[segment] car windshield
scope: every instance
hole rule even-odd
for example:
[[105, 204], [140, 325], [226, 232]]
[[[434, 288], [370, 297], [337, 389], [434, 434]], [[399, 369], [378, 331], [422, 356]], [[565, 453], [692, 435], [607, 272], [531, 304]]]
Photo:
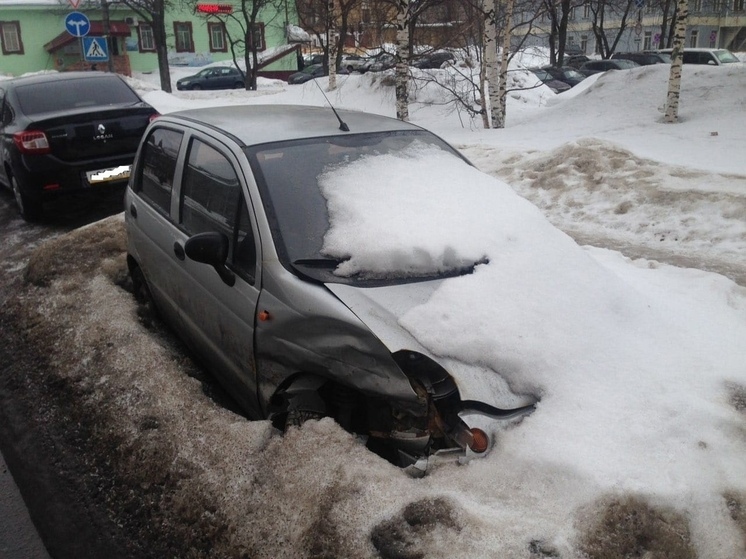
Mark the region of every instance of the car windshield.
[[[319, 281], [352, 284], [371, 283], [370, 278], [342, 277], [333, 273], [341, 261], [330, 257], [322, 252], [324, 237], [330, 228], [329, 213], [320, 180], [325, 173], [333, 172], [367, 157], [400, 153], [413, 146], [422, 145], [462, 158], [461, 156], [436, 136], [426, 131], [408, 131], [349, 135], [276, 143], [246, 148], [246, 153], [256, 177], [278, 254], [285, 267], [302, 275]], [[377, 278], [376, 283], [398, 283], [420, 280], [405, 274], [392, 273], [385, 278]], [[459, 269], [436, 276], [456, 275], [472, 271]]]
[[719, 50], [715, 52], [715, 55], [721, 63], [735, 63], [740, 61], [734, 54], [727, 50]]
[[585, 76], [579, 72], [573, 69], [563, 69], [563, 71], [565, 78], [581, 79], [579, 80], [581, 80], [585, 78]]
[[18, 99], [22, 112], [27, 115], [36, 115], [46, 113], [122, 104], [134, 104], [141, 101], [137, 95], [119, 78], [113, 75], [103, 75], [95, 78], [67, 79], [20, 86], [17, 89]]

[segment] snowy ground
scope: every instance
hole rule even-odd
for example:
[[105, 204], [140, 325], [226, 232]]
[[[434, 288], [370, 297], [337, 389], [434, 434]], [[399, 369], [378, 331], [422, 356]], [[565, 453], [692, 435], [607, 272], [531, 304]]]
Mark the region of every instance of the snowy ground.
[[[58, 239], [32, 257], [26, 277], [42, 302], [34, 309], [20, 311], [40, 339], [55, 339], [64, 331], [68, 344], [49, 349], [68, 390], [81, 394], [80, 416], [97, 418], [92, 438], [117, 441], [109, 466], [151, 505], [148, 514], [193, 546], [208, 540], [216, 556], [287, 557], [580, 557], [733, 558], [746, 556], [746, 288], [719, 274], [676, 267], [652, 259], [630, 259], [605, 247], [619, 247], [629, 254], [660, 254], [670, 261], [695, 262], [741, 279], [746, 259], [746, 66], [721, 68], [684, 67], [680, 125], [661, 123], [668, 69], [649, 67], [597, 76], [559, 97], [543, 87], [511, 94], [506, 130], [481, 130], [481, 123], [443, 103], [444, 95], [431, 84], [418, 91], [418, 102], [412, 108], [412, 120], [441, 134], [493, 178], [468, 178], [464, 204], [485, 189], [483, 212], [470, 226], [495, 227], [489, 264], [470, 276], [446, 281], [429, 302], [403, 316], [401, 324], [427, 346], [452, 357], [499, 369], [513, 385], [542, 396], [537, 411], [516, 428], [504, 433], [490, 456], [465, 466], [446, 466], [417, 481], [372, 455], [330, 421], [313, 422], [280, 438], [263, 422], [249, 423], [205, 398], [176, 353], [139, 323], [131, 296], [115, 286], [123, 277], [121, 218], [113, 218]], [[170, 95], [154, 89], [152, 74], [133, 81], [147, 100], [162, 112], [208, 105], [252, 103], [325, 104], [318, 86], [263, 81], [258, 92], [195, 92]], [[379, 75], [340, 77], [338, 90], [327, 94], [335, 106], [393, 115], [393, 88]], [[79, 260], [73, 268], [60, 257], [66, 245], [79, 248]], [[404, 222], [412, 207], [390, 207]], [[540, 208], [544, 216], [513, 194], [513, 190]], [[588, 245], [580, 247], [548, 222]], [[78, 316], [74, 327], [66, 321], [72, 311]], [[208, 553], [195, 546], [194, 557]]]

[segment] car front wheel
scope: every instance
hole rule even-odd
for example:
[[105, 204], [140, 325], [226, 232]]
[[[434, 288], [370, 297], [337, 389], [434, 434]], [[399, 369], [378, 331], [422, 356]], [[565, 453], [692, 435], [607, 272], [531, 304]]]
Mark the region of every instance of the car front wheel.
[[41, 200], [31, 196], [23, 190], [16, 177], [14, 175], [11, 179], [11, 184], [13, 192], [21, 217], [28, 222], [40, 220], [42, 216], [42, 204]]
[[203, 88], [200, 85], [196, 84], [194, 85], [193, 85], [191, 89], [194, 90], [200, 90]]

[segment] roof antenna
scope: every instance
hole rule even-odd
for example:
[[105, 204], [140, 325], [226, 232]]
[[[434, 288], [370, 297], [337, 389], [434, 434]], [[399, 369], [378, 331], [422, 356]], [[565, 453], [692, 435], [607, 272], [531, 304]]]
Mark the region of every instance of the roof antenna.
[[315, 83], [321, 92], [340, 124], [339, 129], [340, 130], [345, 132], [349, 132], [350, 130], [348, 126], [341, 118], [331, 103], [321, 87], [317, 82], [316, 78], [313, 78], [314, 83]]

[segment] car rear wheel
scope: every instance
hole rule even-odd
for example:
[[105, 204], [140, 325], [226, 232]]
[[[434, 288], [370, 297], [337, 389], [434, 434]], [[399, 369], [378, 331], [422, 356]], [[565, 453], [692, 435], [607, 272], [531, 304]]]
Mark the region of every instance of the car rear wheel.
[[24, 191], [14, 175], [11, 179], [11, 184], [13, 192], [21, 217], [27, 221], [36, 221], [41, 219], [43, 213], [41, 200], [33, 197]]
[[158, 314], [149, 288], [144, 275], [139, 266], [135, 264], [130, 270], [130, 274], [132, 281], [133, 293], [139, 305], [138, 314], [142, 319], [150, 320]]
[[245, 87], [243, 82], [236, 82], [234, 85], [234, 89], [241, 89]]

